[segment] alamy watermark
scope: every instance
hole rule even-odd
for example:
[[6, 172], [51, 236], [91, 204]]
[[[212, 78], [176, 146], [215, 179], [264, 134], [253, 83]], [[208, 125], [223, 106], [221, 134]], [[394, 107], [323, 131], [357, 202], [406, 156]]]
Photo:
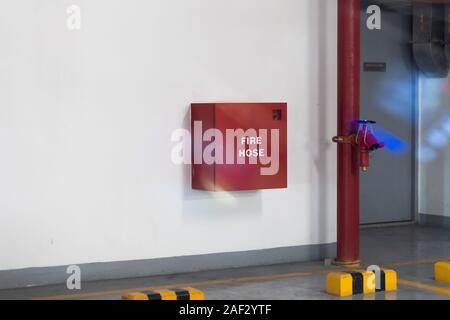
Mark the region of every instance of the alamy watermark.
[[373, 290], [380, 290], [382, 287], [382, 282], [381, 269], [379, 266], [375, 265], [370, 265], [366, 270], [369, 274], [367, 281], [367, 285], [368, 289]]
[[81, 269], [79, 266], [75, 265], [67, 266], [66, 273], [70, 275], [67, 279], [66, 284], [68, 290], [81, 290]]
[[66, 25], [68, 29], [68, 30], [72, 31], [81, 29], [81, 10], [80, 6], [76, 5], [69, 5], [66, 10], [67, 16]]
[[215, 164], [224, 165], [243, 165], [247, 164], [254, 165], [261, 165], [260, 174], [264, 176], [270, 176], [278, 174], [279, 170], [280, 156], [280, 129], [261, 129], [257, 130], [252, 128], [246, 130], [242, 129], [227, 129], [223, 132], [216, 128], [204, 130], [202, 121], [195, 121], [193, 127], [193, 133], [185, 129], [180, 129], [174, 130], [171, 136], [171, 141], [176, 143], [171, 152], [171, 159], [173, 163], [178, 165], [185, 164], [204, 164], [211, 165]]

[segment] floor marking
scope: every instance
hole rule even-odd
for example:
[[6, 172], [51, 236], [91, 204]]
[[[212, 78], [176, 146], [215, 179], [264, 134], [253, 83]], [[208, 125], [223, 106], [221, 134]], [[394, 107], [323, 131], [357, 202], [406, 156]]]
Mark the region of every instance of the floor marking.
[[152, 287], [135, 288], [116, 290], [91, 292], [75, 294], [68, 294], [34, 298], [31, 300], [59, 300], [70, 299], [89, 298], [103, 296], [119, 295], [131, 292], [151, 291], [176, 287], [199, 287], [219, 285], [227, 284], [248, 282], [267, 281], [315, 275], [335, 271], [339, 271], [339, 269], [323, 269], [325, 270], [306, 272], [296, 272], [290, 273], [255, 276], [248, 276], [231, 278], [227, 278], [215, 280], [209, 280], [190, 283], [181, 283], [166, 285], [150, 286]]
[[402, 285], [416, 288], [431, 291], [433, 291], [441, 294], [450, 295], [450, 289], [448, 289], [431, 285], [421, 283], [413, 281], [401, 279], [398, 279], [398, 283]]
[[413, 260], [405, 261], [390, 263], [380, 265], [383, 266], [388, 267], [403, 266], [412, 265], [427, 264], [434, 263], [438, 261], [443, 261], [450, 260], [449, 256], [445, 258], [437, 258], [431, 259]]
[[[338, 267], [331, 269], [325, 269], [317, 271], [293, 272], [294, 273], [277, 274], [254, 276], [248, 276], [201, 281], [189, 283], [182, 283], [166, 285], [160, 285], [148, 287], [138, 288], [121, 289], [117, 290], [101, 291], [73, 294], [67, 294], [51, 296], [37, 297], [31, 299], [34, 300], [58, 300], [73, 299], [92, 298], [104, 296], [121, 295], [131, 292], [135, 292], [157, 290], [178, 287], [199, 287], [219, 285], [248, 282], [267, 281], [316, 275], [331, 272], [347, 271], [349, 268], [339, 268]], [[441, 258], [443, 259], [433, 258], [435, 259], [412, 260], [382, 264], [382, 266], [387, 267], [411, 265], [423, 264], [427, 264], [442, 260], [449, 260], [449, 258]], [[443, 290], [444, 294], [449, 294], [450, 290], [442, 288], [424, 285], [422, 286], [437, 288]], [[409, 281], [399, 279], [399, 283], [406, 285]], [[411, 282], [417, 288], [418, 283]], [[429, 288], [427, 289], [440, 292]]]

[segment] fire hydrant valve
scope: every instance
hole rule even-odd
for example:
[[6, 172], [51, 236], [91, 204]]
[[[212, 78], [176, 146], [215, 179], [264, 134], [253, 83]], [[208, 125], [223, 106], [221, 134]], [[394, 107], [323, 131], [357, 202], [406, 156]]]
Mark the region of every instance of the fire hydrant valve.
[[380, 149], [384, 148], [385, 144], [377, 139], [373, 132], [372, 125], [376, 123], [375, 121], [367, 120], [357, 120], [354, 127], [356, 133], [348, 136], [337, 136], [332, 138], [333, 142], [343, 144], [350, 144], [355, 147], [356, 147], [359, 153], [359, 165], [362, 171], [366, 172], [369, 168], [370, 164], [370, 153]]
[[361, 170], [365, 172], [368, 171], [370, 164], [370, 153], [380, 149], [384, 148], [384, 143], [379, 141], [374, 135], [372, 125], [376, 123], [375, 121], [365, 120], [356, 120], [357, 128], [357, 132], [355, 136], [355, 143], [359, 150], [359, 161]]

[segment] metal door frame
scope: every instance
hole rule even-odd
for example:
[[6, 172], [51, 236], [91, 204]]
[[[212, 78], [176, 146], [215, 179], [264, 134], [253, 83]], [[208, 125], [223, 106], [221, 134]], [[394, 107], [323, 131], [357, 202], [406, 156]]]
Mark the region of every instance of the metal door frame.
[[419, 146], [419, 135], [420, 131], [419, 122], [420, 98], [420, 73], [414, 66], [414, 62], [412, 58], [412, 50], [411, 53], [411, 66], [412, 68], [411, 73], [412, 101], [411, 108], [413, 109], [411, 113], [411, 150], [410, 150], [412, 159], [411, 172], [411, 207], [410, 220], [391, 222], [360, 224], [360, 228], [367, 228], [381, 226], [389, 226], [418, 224], [419, 220], [419, 180], [419, 165], [417, 157]]

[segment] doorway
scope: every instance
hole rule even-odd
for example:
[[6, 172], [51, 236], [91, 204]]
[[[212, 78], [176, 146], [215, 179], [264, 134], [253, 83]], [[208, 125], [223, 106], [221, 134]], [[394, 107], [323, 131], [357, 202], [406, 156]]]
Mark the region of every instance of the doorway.
[[[412, 55], [411, 42], [411, 8], [400, 1], [398, 5], [387, 6], [376, 2], [363, 0], [361, 4], [361, 118], [378, 121], [374, 131], [378, 138], [386, 143], [385, 149], [375, 152], [371, 157], [371, 167], [367, 173], [361, 173], [360, 207], [361, 225], [413, 221], [415, 216], [415, 158], [416, 98], [417, 78]], [[381, 20], [380, 29], [367, 25], [367, 21], [373, 11], [367, 12], [368, 7], [376, 4], [380, 9], [380, 16]]]

